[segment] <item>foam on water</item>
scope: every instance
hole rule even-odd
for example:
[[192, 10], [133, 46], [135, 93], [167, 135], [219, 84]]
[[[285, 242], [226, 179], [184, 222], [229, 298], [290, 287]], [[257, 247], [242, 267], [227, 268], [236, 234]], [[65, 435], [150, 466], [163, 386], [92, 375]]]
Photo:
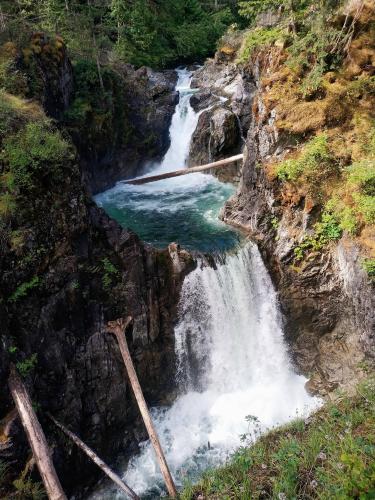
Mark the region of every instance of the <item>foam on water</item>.
[[[178, 364], [177, 373], [181, 395], [170, 408], [153, 408], [153, 414], [160, 439], [177, 485], [181, 486], [186, 478], [195, 480], [206, 468], [223, 462], [230, 452], [240, 445], [240, 435], [251, 430], [245, 416], [252, 415], [259, 419], [261, 430], [287, 421], [298, 414], [304, 415], [317, 405], [318, 401], [307, 394], [304, 387], [306, 379], [293, 371], [284, 342], [275, 291], [255, 244], [248, 243], [243, 247], [216, 262], [216, 270], [201, 263], [197, 269], [188, 275], [183, 284], [178, 313], [179, 321], [175, 331], [175, 351]], [[145, 498], [160, 498], [163, 494], [162, 480], [151, 445], [147, 442], [142, 445], [141, 453], [131, 459], [124, 475], [126, 482]], [[107, 492], [98, 498], [123, 498]]]
[[[206, 251], [228, 250], [238, 242], [239, 234], [219, 220], [219, 212], [225, 201], [234, 191], [234, 186], [220, 182], [213, 176], [196, 172], [187, 176], [167, 179], [153, 183], [135, 186], [119, 182], [111, 189], [94, 197], [97, 204], [103, 207], [109, 215], [115, 219], [124, 227], [132, 229], [145, 241], [159, 247], [164, 247], [173, 241], [182, 244], [185, 248]], [[180, 94], [179, 102], [175, 109], [170, 128], [170, 146], [162, 162], [149, 167], [153, 174], [162, 173], [186, 167], [191, 137], [197, 125], [198, 119], [203, 110], [197, 113], [191, 108], [190, 99], [193, 91], [190, 87], [192, 73], [184, 69], [179, 69], [177, 88]]]
[[[152, 408], [153, 417], [169, 465], [177, 485], [181, 486], [186, 478], [196, 480], [206, 468], [223, 462], [232, 451], [240, 445], [240, 435], [253, 430], [245, 417], [252, 414], [258, 418], [262, 430], [286, 421], [298, 414], [307, 413], [318, 404], [317, 400], [308, 396], [304, 388], [305, 378], [296, 374], [291, 366], [284, 341], [276, 294], [256, 246], [250, 243], [239, 245], [238, 234], [218, 220], [218, 213], [224, 202], [233, 192], [233, 187], [222, 183], [210, 175], [194, 174], [140, 186], [131, 186], [120, 183], [95, 199], [109, 214], [126, 227], [131, 227], [145, 240], [158, 246], [164, 246], [174, 240], [187, 247], [206, 251], [226, 250], [225, 256], [216, 256], [215, 268], [207, 266], [203, 261], [184, 280], [178, 308], [178, 323], [175, 329], [175, 352], [177, 363], [177, 379], [180, 395], [170, 408]], [[189, 103], [191, 74], [185, 70], [179, 70], [178, 88], [180, 92], [180, 100], [173, 117], [170, 130], [171, 145], [163, 161], [152, 167], [154, 174], [173, 170], [185, 166], [191, 137], [198, 120], [198, 114], [193, 111]], [[165, 494], [162, 479], [151, 445], [147, 441], [140, 445], [140, 452], [128, 462], [124, 475], [126, 482], [144, 498], [159, 498]], [[119, 492], [109, 487], [103, 487], [90, 498], [97, 500], [124, 498]]]

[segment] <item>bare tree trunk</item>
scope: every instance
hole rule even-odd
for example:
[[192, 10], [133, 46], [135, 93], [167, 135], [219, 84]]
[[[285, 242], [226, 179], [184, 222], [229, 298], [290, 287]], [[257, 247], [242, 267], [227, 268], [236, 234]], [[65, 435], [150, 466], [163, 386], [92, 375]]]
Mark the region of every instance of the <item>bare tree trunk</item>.
[[120, 487], [121, 490], [128, 495], [131, 499], [135, 500], [139, 500], [139, 498], [135, 492], [128, 486], [122, 480], [116, 473], [112, 471], [108, 465], [100, 459], [93, 450], [89, 447], [76, 435], [68, 429], [61, 423], [55, 419], [52, 415], [48, 413], [49, 418], [54, 422], [56, 426], [62, 430], [93, 462], [116, 484]]
[[50, 500], [67, 500], [67, 499], [56, 473], [51, 456], [51, 452], [40, 424], [33, 409], [31, 401], [26, 389], [22, 381], [12, 366], [8, 382], [11, 393], [24, 428], [36, 462], [47, 493]]
[[167, 464], [157, 433], [155, 429], [145, 401], [139, 381], [134, 367], [128, 347], [125, 335], [125, 330], [132, 320], [129, 316], [126, 320], [120, 319], [108, 323], [107, 330], [116, 336], [131, 385], [146, 428], [151, 442], [154, 448], [157, 459], [166, 484], [167, 489], [170, 497], [176, 498], [177, 492], [175, 485]]
[[125, 184], [139, 185], [164, 179], [174, 177], [191, 174], [208, 170], [220, 168], [226, 165], [243, 159], [243, 154], [239, 154], [234, 156], [203, 165], [191, 167], [174, 171], [147, 177], [125, 181], [124, 180]]

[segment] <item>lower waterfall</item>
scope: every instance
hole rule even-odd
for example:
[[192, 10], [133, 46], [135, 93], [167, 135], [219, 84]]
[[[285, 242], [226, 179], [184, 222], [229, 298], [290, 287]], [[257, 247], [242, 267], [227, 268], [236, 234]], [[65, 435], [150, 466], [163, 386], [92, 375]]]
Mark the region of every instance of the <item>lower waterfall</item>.
[[[294, 373], [288, 358], [288, 352], [283, 340], [282, 323], [277, 304], [277, 297], [256, 245], [249, 243], [244, 244], [238, 234], [218, 219], [219, 210], [235, 188], [220, 182], [210, 174], [195, 174], [186, 179], [175, 178], [139, 186], [133, 186], [122, 183], [96, 197], [96, 202], [125, 227], [130, 227], [149, 243], [164, 247], [174, 240], [186, 248], [217, 255], [211, 268], [202, 257], [196, 269], [185, 278], [181, 292], [175, 336], [176, 374], [180, 395], [171, 407], [151, 409], [160, 439], [177, 486], [181, 486], [187, 479], [194, 481], [209, 467], [224, 462], [227, 456], [241, 444], [240, 436], [253, 431], [245, 417], [249, 415], [256, 417], [255, 426], [263, 430], [310, 410], [318, 402], [309, 397], [304, 388], [305, 378]], [[177, 86], [181, 96], [170, 126], [171, 145], [162, 162], [152, 167], [152, 173], [164, 172], [186, 164], [191, 137], [198, 122], [198, 115], [190, 106], [191, 88], [191, 73], [180, 68]], [[128, 462], [124, 476], [127, 483], [143, 498], [156, 499], [166, 494], [151, 444], [147, 441], [140, 445], [140, 453]], [[105, 487], [90, 497], [98, 500], [124, 497], [109, 487]]]
[[[284, 341], [276, 293], [256, 246], [250, 242], [223, 257], [217, 257], [214, 269], [201, 261], [196, 270], [189, 274], [184, 281], [179, 305], [178, 322], [175, 331], [175, 350], [178, 363], [177, 374], [181, 394], [170, 408], [154, 408], [152, 412], [162, 445], [169, 465], [178, 486], [182, 485], [186, 479], [195, 480], [208, 467], [222, 463], [230, 453], [241, 444], [240, 435], [253, 432], [246, 419], [247, 414], [258, 418], [258, 427], [263, 430], [309, 412], [319, 402], [307, 394], [304, 387], [305, 378], [296, 374], [291, 366]], [[141, 453], [130, 460], [124, 475], [126, 482], [143, 498], [159, 498], [164, 495], [163, 482], [150, 443], [146, 442], [141, 445]], [[122, 498], [113, 492], [107, 496], [103, 494], [95, 498]]]

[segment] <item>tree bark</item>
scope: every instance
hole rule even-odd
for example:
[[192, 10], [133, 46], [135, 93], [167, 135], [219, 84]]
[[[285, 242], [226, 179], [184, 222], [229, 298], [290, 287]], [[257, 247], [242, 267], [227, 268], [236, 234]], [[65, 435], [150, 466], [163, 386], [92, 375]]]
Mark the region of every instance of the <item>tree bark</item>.
[[50, 500], [67, 500], [67, 499], [56, 473], [51, 456], [51, 452], [40, 424], [34, 411], [30, 398], [22, 381], [16, 372], [14, 367], [12, 367], [8, 382], [10, 390], [12, 396], [25, 431], [48, 496]]
[[185, 175], [191, 174], [208, 170], [219, 168], [233, 162], [243, 159], [243, 154], [239, 154], [234, 156], [214, 162], [199, 166], [196, 166], [166, 173], [132, 180], [124, 181], [125, 184], [139, 185], [164, 179], [169, 178]]
[[131, 385], [140, 411], [157, 459], [166, 484], [167, 489], [170, 497], [176, 498], [177, 492], [175, 485], [167, 464], [159, 439], [151, 418], [131, 357], [128, 347], [125, 334], [126, 329], [133, 319], [129, 316], [126, 320], [120, 319], [108, 323], [107, 327], [107, 331], [112, 333], [116, 336]]
[[61, 423], [55, 419], [52, 415], [48, 413], [49, 418], [54, 422], [56, 426], [63, 431], [90, 459], [114, 482], [117, 486], [133, 500], [139, 500], [139, 498], [135, 492], [127, 485], [122, 480], [115, 472], [111, 470], [109, 466], [99, 458], [94, 451], [89, 447], [76, 435], [68, 429]]

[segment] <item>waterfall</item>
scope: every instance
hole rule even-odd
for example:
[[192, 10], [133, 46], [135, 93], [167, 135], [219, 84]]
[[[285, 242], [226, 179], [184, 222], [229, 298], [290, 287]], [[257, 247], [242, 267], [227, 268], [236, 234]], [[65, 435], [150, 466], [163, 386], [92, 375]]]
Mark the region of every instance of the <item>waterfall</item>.
[[[306, 379], [293, 371], [284, 341], [276, 293], [256, 246], [250, 242], [238, 244], [238, 238], [233, 231], [218, 220], [218, 210], [230, 193], [229, 188], [210, 175], [194, 174], [182, 181], [178, 178], [164, 180], [153, 185], [131, 186], [121, 184], [101, 195], [97, 200], [121, 223], [131, 223], [146, 241], [164, 245], [172, 241], [178, 241], [186, 247], [208, 251], [222, 249], [222, 255], [214, 257], [214, 266], [209, 266], [203, 258], [195, 270], [185, 278], [181, 291], [175, 335], [176, 375], [180, 395], [171, 407], [152, 408], [151, 412], [169, 465], [178, 486], [182, 485], [185, 478], [195, 481], [207, 467], [223, 463], [230, 453], [240, 445], [240, 435], [254, 431], [246, 419], [247, 414], [258, 418], [261, 431], [287, 421], [298, 414], [305, 414], [317, 405], [318, 401], [307, 394], [304, 387]], [[180, 99], [173, 116], [170, 130], [171, 145], [163, 161], [153, 167], [153, 172], [169, 171], [186, 164], [191, 136], [197, 124], [199, 115], [190, 106], [190, 86], [191, 74], [185, 70], [179, 70], [177, 88], [180, 92]], [[124, 476], [127, 483], [143, 498], [157, 499], [165, 494], [162, 478], [149, 440], [140, 444], [140, 452], [128, 462]], [[107, 487], [91, 497], [96, 500], [123, 498], [119, 492]]]
[[190, 97], [194, 91], [190, 87], [191, 85], [192, 73], [186, 69], [177, 69], [178, 78], [176, 88], [179, 93], [179, 100], [172, 118], [170, 129], [170, 146], [161, 163], [160, 166], [154, 167], [152, 171], [154, 174], [176, 170], [185, 167], [189, 152], [190, 143], [191, 137], [197, 125], [198, 119], [201, 112], [196, 113], [190, 105]]
[[[156, 183], [134, 186], [120, 182], [114, 187], [95, 196], [95, 201], [123, 226], [134, 230], [145, 241], [155, 246], [164, 247], [174, 241], [189, 249], [197, 249], [202, 251], [221, 250], [232, 247], [237, 238], [236, 233], [218, 219], [218, 214], [225, 201], [234, 191], [233, 185], [220, 183], [215, 177], [200, 172], [185, 177], [166, 179]], [[179, 92], [179, 101], [173, 114], [169, 132], [171, 140], [170, 146], [162, 161], [151, 165], [147, 175], [151, 172], [154, 174], [167, 172], [186, 167], [191, 138], [198, 122], [199, 116], [204, 110], [195, 113], [190, 104], [190, 98], [195, 90], [190, 88], [192, 73], [185, 69], [177, 69], [178, 77], [176, 88]]]
[[[304, 388], [305, 378], [296, 374], [291, 367], [283, 337], [275, 290], [255, 245], [248, 243], [233, 254], [217, 259], [215, 269], [201, 263], [184, 281], [179, 306], [175, 348], [178, 365], [177, 374], [181, 395], [170, 408], [153, 409], [153, 415], [167, 460], [178, 485], [183, 483], [184, 478], [196, 479], [205, 468], [222, 463], [231, 451], [240, 445], [240, 435], [249, 431], [246, 415], [257, 416], [262, 430], [285, 422], [298, 414], [303, 415], [317, 404], [316, 400], [308, 396]], [[162, 480], [151, 445], [147, 442], [142, 445], [142, 452], [130, 461], [125, 474], [125, 479], [135, 491], [144, 494], [146, 498], [159, 498], [162, 494]]]

